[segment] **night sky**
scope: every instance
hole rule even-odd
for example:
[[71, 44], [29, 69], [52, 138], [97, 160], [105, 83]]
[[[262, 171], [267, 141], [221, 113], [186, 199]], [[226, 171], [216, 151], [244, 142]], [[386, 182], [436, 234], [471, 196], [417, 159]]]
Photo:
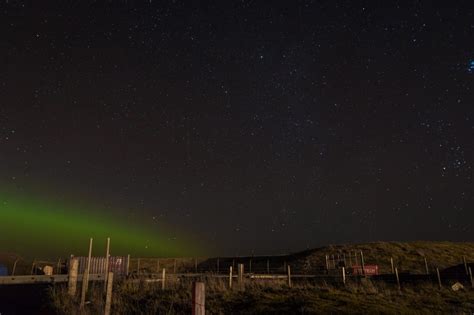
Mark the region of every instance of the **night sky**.
[[441, 240], [474, 241], [474, 3], [470, 1], [276, 1], [217, 1], [192, 4], [188, 1], [123, 1], [97, 2], [75, 1], [30, 3], [9, 0], [0, 4], [0, 184], [4, 197], [13, 194], [21, 199], [42, 198], [68, 206], [90, 207], [104, 216], [122, 218], [131, 224], [159, 230], [160, 224], [168, 228], [168, 238], [179, 239], [184, 235], [216, 254], [229, 255], [285, 253], [327, 244], [385, 240]]

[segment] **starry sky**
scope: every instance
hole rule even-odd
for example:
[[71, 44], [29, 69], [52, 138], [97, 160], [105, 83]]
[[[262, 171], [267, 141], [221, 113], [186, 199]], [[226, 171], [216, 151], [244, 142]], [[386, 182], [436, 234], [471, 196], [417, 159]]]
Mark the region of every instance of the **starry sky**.
[[0, 185], [3, 197], [11, 193], [24, 199], [44, 198], [64, 205], [88, 207], [102, 216], [119, 217], [132, 224], [159, 232], [161, 224], [169, 229], [167, 237], [179, 240], [184, 234], [218, 255], [286, 253], [326, 244], [387, 240], [441, 240], [474, 241], [474, 190], [473, 179], [474, 143], [474, 5], [472, 1], [382, 1], [198, 1], [96, 1], [45, 2], [37, 3], [10, 0], [0, 3]]

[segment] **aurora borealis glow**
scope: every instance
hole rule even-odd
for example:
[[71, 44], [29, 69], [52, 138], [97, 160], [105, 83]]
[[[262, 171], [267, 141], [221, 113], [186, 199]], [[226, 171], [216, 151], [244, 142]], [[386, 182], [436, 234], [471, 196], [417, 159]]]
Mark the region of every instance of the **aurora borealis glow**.
[[0, 247], [4, 251], [20, 253], [25, 256], [32, 255], [45, 257], [52, 256], [73, 254], [77, 255], [86, 254], [89, 236], [94, 238], [94, 254], [102, 255], [106, 237], [111, 237], [111, 253], [116, 255], [153, 256], [171, 256], [191, 255], [196, 248], [175, 239], [168, 237], [163, 227], [153, 230], [148, 227], [139, 226], [116, 217], [95, 214], [88, 210], [76, 209], [46, 201], [23, 199], [0, 194], [0, 211], [1, 215], [0, 226]]

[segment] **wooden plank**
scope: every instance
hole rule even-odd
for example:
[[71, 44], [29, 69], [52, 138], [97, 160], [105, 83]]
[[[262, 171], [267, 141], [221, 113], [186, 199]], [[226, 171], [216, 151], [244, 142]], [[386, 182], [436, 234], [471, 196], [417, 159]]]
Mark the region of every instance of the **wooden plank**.
[[89, 249], [88, 258], [85, 273], [84, 271], [83, 278], [81, 296], [80, 308], [83, 309], [85, 304], [86, 294], [87, 294], [89, 277], [90, 265], [91, 258], [92, 252], [93, 239], [91, 238], [90, 237]]
[[292, 287], [291, 276], [291, 268], [288, 264], [287, 267], [287, 281], [288, 287], [292, 288], [290, 287]]
[[194, 282], [193, 286], [192, 307], [192, 314], [195, 315], [205, 315], [205, 286], [203, 282]]
[[166, 286], [166, 270], [167, 269], [163, 268], [162, 273], [162, 290], [165, 290]]
[[114, 276], [113, 272], [109, 272], [107, 276], [107, 280], [106, 297], [105, 307], [104, 311], [104, 315], [110, 315], [112, 300], [112, 296], [113, 280], [113, 276]]
[[77, 286], [78, 270], [79, 262], [77, 258], [72, 258], [70, 261], [69, 273], [68, 278], [68, 293], [71, 297], [76, 295]]
[[233, 270], [233, 268], [231, 265], [229, 268], [229, 287], [231, 290], [232, 286]]
[[109, 268], [109, 260], [110, 254], [109, 256], [110, 248], [110, 237], [107, 238], [106, 247], [105, 265], [104, 278], [104, 293], [105, 291], [106, 293], [108, 284], [107, 285], [107, 280]]
[[342, 278], [344, 286], [346, 284], [346, 280], [345, 267], [342, 267]]

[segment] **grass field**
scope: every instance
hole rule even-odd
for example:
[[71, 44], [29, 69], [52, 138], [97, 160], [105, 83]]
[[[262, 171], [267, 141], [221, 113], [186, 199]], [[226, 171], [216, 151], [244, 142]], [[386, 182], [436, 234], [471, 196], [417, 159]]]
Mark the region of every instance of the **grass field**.
[[[202, 279], [206, 284], [206, 310], [208, 314], [326, 314], [330, 313], [361, 314], [472, 314], [474, 310], [474, 290], [463, 278], [464, 289], [453, 291], [451, 285], [456, 281], [445, 281], [441, 289], [436, 282], [430, 281], [411, 283], [403, 283], [400, 291], [394, 282], [374, 281], [370, 279], [349, 279], [346, 285], [307, 280], [295, 282], [292, 288], [287, 286], [285, 280], [258, 282], [247, 279], [242, 288], [236, 285], [230, 290], [227, 285], [227, 279], [204, 278]], [[424, 257], [426, 257], [431, 268], [439, 267], [441, 269], [462, 263], [463, 255], [469, 263], [474, 261], [474, 243], [428, 242], [391, 243], [377, 242], [378, 243], [330, 246], [275, 258], [286, 262], [297, 269], [311, 273], [325, 265], [325, 255], [363, 250], [366, 263], [380, 265], [382, 273], [391, 272], [390, 257], [393, 257], [395, 264], [401, 271], [420, 274], [425, 272]], [[117, 281], [114, 286], [114, 294], [112, 310], [114, 314], [189, 314], [191, 310], [192, 280], [176, 279], [167, 282], [167, 288], [162, 291], [159, 283], [149, 284], [143, 282]], [[50, 293], [52, 307], [60, 314], [79, 314], [77, 300], [67, 296], [65, 286], [55, 285]], [[91, 286], [89, 301], [83, 314], [100, 314], [104, 308], [103, 283], [96, 283]]]

